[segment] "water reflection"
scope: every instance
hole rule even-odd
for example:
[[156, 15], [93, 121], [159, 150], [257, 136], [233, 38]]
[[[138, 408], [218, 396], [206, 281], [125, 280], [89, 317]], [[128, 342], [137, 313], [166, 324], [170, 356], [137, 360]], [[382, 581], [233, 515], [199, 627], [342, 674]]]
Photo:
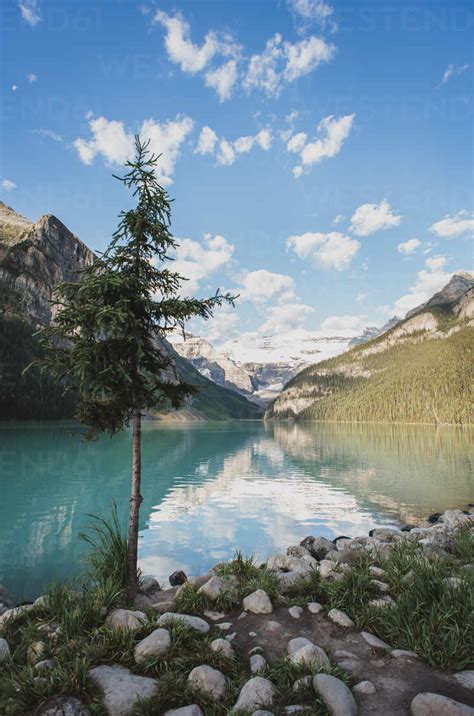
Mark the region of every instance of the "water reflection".
[[[144, 480], [140, 551], [142, 571], [165, 577], [174, 569], [181, 568], [192, 574], [202, 572], [217, 561], [231, 556], [237, 547], [262, 558], [311, 532], [326, 535], [363, 533], [375, 525], [417, 521], [431, 511], [462, 505], [473, 500], [471, 430], [409, 426], [239, 423], [184, 426], [146, 426], [143, 438]], [[93, 443], [82, 442], [81, 435], [64, 424], [5, 426], [0, 431], [0, 581], [22, 598], [36, 596], [50, 580], [67, 578], [77, 573], [83, 548], [76, 536], [89, 522], [88, 513], [106, 514], [113, 499], [125, 524], [128, 505], [130, 461], [130, 437], [128, 433]]]

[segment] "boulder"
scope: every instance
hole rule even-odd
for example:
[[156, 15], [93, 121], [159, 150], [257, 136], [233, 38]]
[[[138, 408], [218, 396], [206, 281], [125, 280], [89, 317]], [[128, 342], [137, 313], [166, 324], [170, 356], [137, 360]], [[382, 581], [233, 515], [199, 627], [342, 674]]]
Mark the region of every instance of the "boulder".
[[159, 591], [161, 588], [158, 582], [154, 576], [148, 575], [143, 577], [140, 581], [140, 591], [146, 594], [152, 591]]
[[160, 616], [157, 622], [158, 626], [165, 626], [175, 622], [181, 622], [186, 626], [204, 634], [209, 633], [210, 628], [209, 624], [204, 620], [198, 617], [174, 612], [166, 612]]
[[276, 572], [275, 576], [278, 586], [279, 591], [283, 594], [291, 590], [295, 586], [304, 579], [306, 575], [304, 573], [292, 571], [293, 572]]
[[324, 579], [334, 575], [335, 563], [331, 560], [323, 559], [319, 564], [319, 568], [318, 566], [320, 576]]
[[312, 668], [330, 668], [330, 663], [326, 653], [322, 648], [310, 643], [291, 653], [289, 658], [294, 664], [306, 666]]
[[210, 646], [211, 650], [217, 653], [220, 653], [229, 658], [235, 657], [235, 653], [233, 648], [228, 640], [220, 638], [217, 638], [211, 642]]
[[294, 653], [303, 647], [309, 645], [314, 645], [311, 641], [305, 637], [297, 637], [290, 640], [287, 646], [287, 651], [289, 655]]
[[142, 627], [147, 620], [147, 617], [145, 613], [141, 611], [136, 611], [124, 609], [114, 609], [108, 616], [105, 622], [105, 625], [110, 628], [116, 629], [135, 630]]
[[290, 556], [295, 557], [299, 559], [309, 558], [312, 556], [308, 550], [304, 547], [300, 545], [295, 545], [287, 548], [287, 555]]
[[355, 624], [345, 612], [341, 610], [337, 609], [331, 609], [328, 613], [328, 617], [335, 623], [342, 627], [347, 628], [354, 628]]
[[465, 524], [471, 523], [472, 525], [474, 519], [474, 515], [466, 514], [461, 510], [447, 510], [439, 517], [439, 521], [444, 526], [451, 529], [459, 528]]
[[244, 598], [242, 603], [245, 610], [257, 614], [267, 614], [273, 612], [273, 607], [269, 597], [264, 590], [259, 589]]
[[41, 704], [33, 711], [33, 716], [90, 716], [90, 711], [80, 700], [74, 697], [64, 696], [54, 696]]
[[216, 601], [219, 597], [225, 593], [233, 599], [237, 601], [238, 597], [236, 587], [230, 580], [224, 579], [218, 576], [212, 576], [198, 589], [198, 593], [204, 594], [206, 596], [212, 601]]
[[357, 706], [354, 698], [349, 688], [339, 679], [333, 676], [326, 674], [317, 674], [313, 679], [313, 687], [324, 703], [331, 716], [356, 716], [357, 712]]
[[307, 558], [302, 559], [284, 554], [276, 554], [269, 557], [266, 564], [268, 569], [271, 571], [298, 572], [307, 575], [312, 567], [316, 567], [317, 563], [315, 559], [309, 555]]
[[474, 708], [456, 701], [448, 697], [433, 693], [425, 692], [421, 692], [411, 701], [410, 710], [412, 716], [473, 716], [474, 712]]
[[308, 550], [310, 554], [318, 560], [323, 559], [328, 552], [333, 549], [333, 543], [329, 540], [323, 537], [316, 537], [308, 536], [299, 544]]
[[259, 676], [255, 676], [245, 683], [241, 690], [237, 701], [233, 709], [235, 711], [247, 711], [252, 713], [263, 706], [272, 706], [277, 696], [278, 692], [274, 684], [269, 680]]
[[148, 700], [156, 693], [157, 681], [151, 678], [134, 675], [128, 668], [115, 664], [113, 665], [103, 665], [95, 667], [88, 672], [90, 679], [102, 690], [104, 706], [109, 716], [130, 716], [140, 701]]
[[179, 586], [183, 584], [187, 581], [187, 576], [183, 570], [177, 570], [172, 573], [169, 577], [169, 582], [172, 587]]
[[226, 687], [226, 679], [223, 673], [207, 665], [199, 665], [192, 670], [188, 677], [188, 683], [191, 688], [210, 696], [215, 700], [220, 699], [224, 694]]
[[160, 657], [167, 653], [171, 644], [171, 639], [169, 631], [163, 628], [158, 628], [153, 631], [144, 639], [138, 642], [134, 649], [134, 655], [136, 663], [141, 663], [145, 661], [150, 657]]

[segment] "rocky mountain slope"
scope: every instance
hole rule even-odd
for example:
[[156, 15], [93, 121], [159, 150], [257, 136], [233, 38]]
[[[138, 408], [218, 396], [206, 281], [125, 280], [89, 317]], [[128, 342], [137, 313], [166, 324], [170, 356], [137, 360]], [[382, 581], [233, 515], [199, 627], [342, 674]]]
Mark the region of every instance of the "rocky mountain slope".
[[[73, 408], [71, 401], [62, 399], [62, 390], [46, 377], [32, 371], [23, 376], [22, 371], [39, 353], [38, 343], [33, 334], [39, 326], [47, 325], [52, 319], [50, 302], [54, 288], [61, 281], [78, 279], [80, 270], [94, 261], [94, 253], [60, 221], [52, 215], [45, 215], [34, 223], [16, 213], [12, 208], [0, 203], [0, 418], [26, 418], [71, 417]], [[200, 389], [183, 410], [172, 414], [173, 419], [253, 419], [261, 416], [260, 408], [241, 395], [218, 385], [204, 376], [188, 361], [177, 354], [170, 345], [164, 342], [165, 348], [174, 354], [179, 375]]]
[[266, 419], [299, 419], [397, 422], [456, 423], [473, 423], [472, 367], [474, 356], [474, 275], [466, 272], [455, 275], [445, 287], [428, 301], [381, 335], [367, 343], [356, 346], [338, 357], [318, 363], [304, 370], [291, 380], [266, 413]]

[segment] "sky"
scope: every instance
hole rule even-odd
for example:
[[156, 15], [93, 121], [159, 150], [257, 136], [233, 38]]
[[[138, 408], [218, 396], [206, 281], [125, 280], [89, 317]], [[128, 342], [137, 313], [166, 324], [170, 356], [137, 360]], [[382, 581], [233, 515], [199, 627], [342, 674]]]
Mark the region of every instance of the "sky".
[[153, 151], [160, 153], [159, 178], [173, 199], [172, 231], [178, 241], [174, 268], [188, 278], [184, 292], [206, 297], [219, 288], [239, 295], [235, 308], [220, 309], [212, 321], [192, 328], [217, 344], [248, 332], [261, 336], [301, 329], [329, 332], [361, 331], [365, 325], [381, 325], [393, 315], [402, 316], [442, 287], [455, 271], [473, 269], [474, 204], [473, 151], [473, 5], [465, 1], [305, 0], [160, 0], [3, 0], [2, 17], [0, 200], [33, 220], [52, 212], [95, 251], [106, 247], [117, 224], [117, 213], [133, 204], [124, 187], [113, 178], [133, 152], [134, 133], [150, 139]]

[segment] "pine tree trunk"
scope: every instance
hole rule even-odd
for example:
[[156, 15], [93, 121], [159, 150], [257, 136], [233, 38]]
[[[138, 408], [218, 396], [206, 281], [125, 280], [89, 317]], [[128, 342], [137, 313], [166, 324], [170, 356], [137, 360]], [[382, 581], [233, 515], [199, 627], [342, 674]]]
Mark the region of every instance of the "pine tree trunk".
[[136, 595], [138, 586], [137, 567], [138, 540], [139, 522], [139, 511], [142, 498], [140, 493], [141, 475], [141, 414], [139, 410], [135, 410], [133, 418], [132, 459], [132, 486], [130, 502], [128, 542], [127, 570], [128, 578], [128, 598], [131, 602]]

